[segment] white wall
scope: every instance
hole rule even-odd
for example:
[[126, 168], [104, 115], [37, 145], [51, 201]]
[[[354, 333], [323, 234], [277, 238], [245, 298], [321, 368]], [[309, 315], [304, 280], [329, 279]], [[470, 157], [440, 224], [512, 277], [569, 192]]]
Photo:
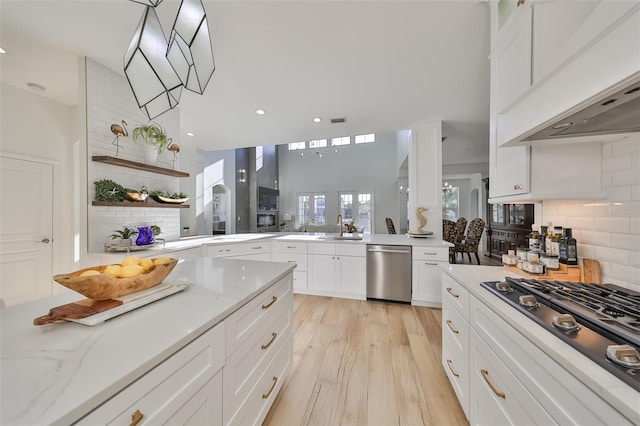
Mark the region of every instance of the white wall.
[[[593, 258], [600, 262], [603, 274], [603, 282], [608, 282], [640, 290], [640, 133], [616, 141], [604, 143], [602, 149], [602, 188], [607, 194], [606, 200], [584, 201], [546, 201], [542, 203], [542, 215], [544, 224], [550, 221], [555, 225], [560, 225], [572, 228], [574, 236], [578, 242], [578, 253], [580, 257]], [[578, 150], [581, 145], [574, 145]]]
[[[375, 233], [386, 233], [385, 217], [397, 218], [398, 212], [398, 193], [397, 189], [398, 169], [396, 158], [396, 132], [376, 134], [375, 143], [341, 146], [337, 156], [325, 155], [321, 159], [312, 154], [310, 149], [305, 150], [305, 155], [310, 154], [311, 158], [302, 159], [299, 151], [289, 151], [286, 145], [279, 146], [279, 166], [280, 214], [289, 213], [296, 216], [294, 221], [298, 223], [296, 204], [296, 194], [314, 192], [327, 193], [327, 225], [335, 225], [338, 212], [338, 191], [368, 191], [374, 194]], [[338, 232], [337, 224], [333, 232]]]
[[[53, 165], [54, 178], [53, 187], [53, 245], [53, 274], [64, 273], [74, 269], [74, 229], [73, 206], [78, 202], [73, 191], [74, 173], [73, 157], [74, 146], [77, 142], [77, 108], [64, 105], [28, 91], [2, 83], [1, 87], [0, 142], [0, 153], [27, 160], [42, 161]], [[1, 202], [7, 202], [4, 198]]]
[[200, 152], [200, 159], [202, 166], [200, 173], [202, 173], [202, 192], [205, 199], [204, 204], [204, 213], [197, 218], [197, 233], [201, 235], [213, 233], [212, 222], [213, 208], [212, 201], [213, 187], [216, 185], [223, 185], [229, 189], [229, 201], [227, 205], [225, 230], [227, 234], [235, 233], [235, 199], [236, 179], [235, 150], [226, 150], [220, 151]]
[[[169, 241], [180, 237], [180, 209], [172, 208], [143, 208], [91, 206], [95, 191], [94, 182], [103, 179], [110, 179], [123, 186], [135, 189], [145, 186], [150, 191], [156, 189], [171, 193], [181, 191], [180, 178], [94, 162], [90, 158], [95, 155], [116, 156], [116, 147], [112, 144], [114, 136], [110, 129], [111, 124], [127, 121], [130, 137], [120, 138], [119, 158], [140, 162], [144, 162], [142, 145], [133, 142], [131, 134], [134, 127], [138, 124], [147, 123], [148, 119], [138, 107], [126, 78], [87, 58], [86, 64], [87, 106], [87, 161], [88, 223], [88, 252], [103, 252], [105, 242], [110, 242], [109, 235], [124, 226], [143, 226], [158, 225], [162, 230], [162, 237]], [[180, 146], [179, 106], [153, 120], [165, 128], [168, 135]], [[157, 166], [172, 168], [173, 153], [166, 151], [159, 155]], [[192, 198], [193, 203], [194, 194], [187, 191], [182, 191]], [[179, 156], [188, 155], [181, 149]]]

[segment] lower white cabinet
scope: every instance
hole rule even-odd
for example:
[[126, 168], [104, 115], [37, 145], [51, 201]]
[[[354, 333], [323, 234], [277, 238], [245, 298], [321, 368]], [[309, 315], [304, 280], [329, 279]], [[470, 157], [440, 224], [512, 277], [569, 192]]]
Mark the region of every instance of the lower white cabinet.
[[[177, 250], [165, 253], [162, 256], [173, 258], [179, 258], [187, 260], [190, 260], [202, 257], [202, 247], [194, 247], [192, 248]], [[145, 257], [155, 258], [161, 256], [157, 255], [150, 255]]]
[[299, 291], [304, 292], [307, 288], [307, 243], [282, 241], [272, 241], [271, 246], [271, 261], [293, 263], [297, 265], [293, 275], [293, 285], [294, 291]]
[[366, 245], [362, 244], [352, 245], [340, 244], [310, 243], [308, 259], [308, 293], [332, 296], [365, 300], [366, 296]]
[[292, 278], [288, 276], [226, 319], [226, 362], [223, 374], [224, 401], [223, 408], [223, 423], [240, 425], [261, 423], [281, 386], [287, 369], [291, 362], [292, 354], [292, 325], [293, 309]]
[[541, 424], [608, 424], [623, 425], [632, 423], [609, 404], [506, 322], [485, 304], [472, 296], [470, 306], [470, 387], [470, 424]]
[[176, 424], [213, 425], [222, 423], [222, 369], [225, 362], [225, 329], [223, 324], [219, 324], [177, 352], [78, 422], [82, 425], [130, 424], [139, 419], [138, 425], [167, 423]]
[[412, 248], [412, 304], [420, 306], [440, 307], [442, 303], [442, 271], [441, 266], [448, 264], [448, 254], [449, 252], [447, 247], [421, 247], [417, 246]]

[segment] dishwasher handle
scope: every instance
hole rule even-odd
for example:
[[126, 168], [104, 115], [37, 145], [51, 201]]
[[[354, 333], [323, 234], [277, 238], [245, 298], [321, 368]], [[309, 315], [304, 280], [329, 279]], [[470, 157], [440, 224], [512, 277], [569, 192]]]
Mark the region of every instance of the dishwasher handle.
[[411, 250], [403, 249], [386, 249], [370, 248], [369, 247], [368, 252], [379, 253], [398, 253], [409, 254]]

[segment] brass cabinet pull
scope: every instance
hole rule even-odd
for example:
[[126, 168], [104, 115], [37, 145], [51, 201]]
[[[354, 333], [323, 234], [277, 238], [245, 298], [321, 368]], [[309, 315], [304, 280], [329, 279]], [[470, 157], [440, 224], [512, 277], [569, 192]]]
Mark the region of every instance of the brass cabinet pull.
[[294, 260], [289, 260], [286, 262], [291, 263], [296, 263], [296, 261]]
[[519, 190], [523, 188], [524, 187], [520, 184], [516, 184], [515, 186], [514, 184], [514, 190]]
[[452, 360], [448, 359], [446, 359], [448, 367], [451, 372], [455, 377], [459, 377], [459, 373], [457, 373], [453, 370], [451, 366], [452, 362]]
[[453, 297], [458, 298], [459, 298], [459, 295], [456, 294], [452, 292], [452, 288], [446, 288], [447, 292], [449, 292]]
[[438, 253], [432, 252], [424, 252], [424, 255], [434, 256]]
[[273, 382], [271, 386], [271, 387], [267, 393], [263, 393], [262, 396], [263, 399], [265, 399], [269, 397], [276, 385], [277, 381], [278, 380], [276, 376], [273, 376]]
[[277, 298], [276, 296], [272, 296], [272, 301], [266, 305], [262, 305], [262, 309], [264, 310], [267, 309], [276, 302]]
[[452, 322], [451, 320], [446, 320], [446, 322], [451, 331], [455, 334], [459, 334], [459, 330], [457, 330], [451, 326]]
[[144, 417], [140, 410], [136, 410], [133, 414], [132, 412], [132, 420], [130, 424], [130, 426], [136, 426], [143, 418]]
[[290, 249], [294, 249], [298, 247], [296, 246], [288, 246], [285, 248]]
[[481, 373], [485, 381], [491, 389], [495, 394], [497, 396], [503, 399], [507, 399], [505, 393], [498, 391], [495, 387], [490, 380], [488, 376], [488, 371], [485, 369], [481, 369]]
[[425, 265], [432, 266], [438, 266], [438, 264], [436, 263], [428, 262], [424, 262]]
[[232, 250], [230, 249], [220, 249], [217, 251], [222, 252], [229, 252]]
[[255, 246], [257, 247], [252, 247], [253, 251], [254, 250], [262, 249], [262, 246]]
[[277, 336], [277, 333], [273, 332], [272, 333], [272, 337], [269, 342], [265, 345], [261, 345], [261, 349], [264, 350], [266, 349], [273, 343]]

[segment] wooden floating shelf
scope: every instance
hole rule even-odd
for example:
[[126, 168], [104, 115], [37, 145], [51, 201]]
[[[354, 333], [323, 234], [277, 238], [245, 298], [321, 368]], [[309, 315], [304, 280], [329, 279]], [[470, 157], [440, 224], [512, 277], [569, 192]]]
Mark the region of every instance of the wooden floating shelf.
[[120, 207], [143, 208], [187, 208], [191, 207], [187, 204], [179, 204], [163, 203], [151, 202], [147, 201], [146, 203], [140, 202], [135, 202], [123, 201], [119, 202], [97, 201], [92, 201], [93, 206]]
[[189, 173], [180, 171], [132, 161], [109, 156], [92, 156], [92, 160], [97, 162], [120, 166], [135, 169], [147, 171], [155, 173], [178, 177], [189, 177]]

